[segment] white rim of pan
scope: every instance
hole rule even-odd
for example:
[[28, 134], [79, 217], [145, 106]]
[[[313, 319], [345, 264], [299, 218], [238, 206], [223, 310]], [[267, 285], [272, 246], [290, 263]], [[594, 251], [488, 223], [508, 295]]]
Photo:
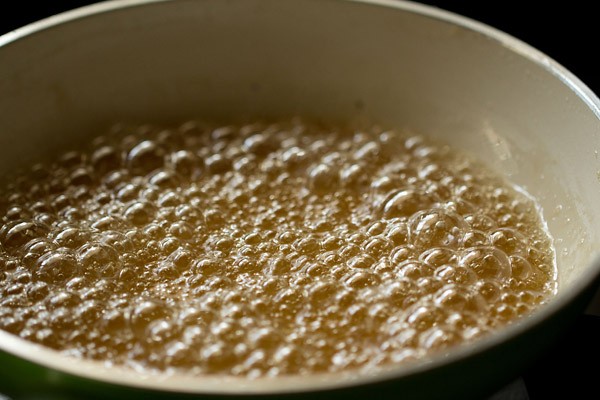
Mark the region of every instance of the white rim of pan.
[[[143, 373], [124, 367], [107, 367], [101, 362], [75, 359], [45, 347], [24, 340], [6, 332], [0, 330], [0, 350], [47, 368], [75, 376], [118, 385], [151, 390], [184, 393], [227, 394], [252, 394], [287, 393], [340, 388], [406, 377], [433, 370], [484, 352], [526, 332], [558, 312], [569, 304], [591, 284], [597, 281], [600, 275], [600, 254], [593, 261], [580, 278], [565, 292], [530, 316], [472, 344], [462, 345], [444, 354], [435, 355], [424, 360], [389, 367], [369, 374], [353, 371], [338, 373], [328, 373], [305, 376], [291, 376], [250, 380], [241, 377], [221, 376], [195, 376]], [[574, 75], [561, 65], [533, 47], [503, 32], [479, 22], [438, 8], [402, 0], [336, 0], [353, 2], [405, 11], [449, 23], [480, 34], [541, 66], [573, 91], [600, 120], [600, 99]], [[0, 37], [0, 48], [27, 36], [85, 17], [121, 9], [174, 0], [112, 0], [90, 5], [53, 16], [12, 31]]]

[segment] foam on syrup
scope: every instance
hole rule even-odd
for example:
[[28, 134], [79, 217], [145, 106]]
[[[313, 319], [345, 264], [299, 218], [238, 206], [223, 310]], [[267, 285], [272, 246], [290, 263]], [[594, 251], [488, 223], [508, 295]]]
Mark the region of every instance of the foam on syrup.
[[16, 178], [0, 193], [0, 329], [74, 356], [155, 371], [181, 371], [194, 374], [225, 374], [251, 377], [367, 369], [415, 359], [474, 339], [526, 315], [553, 295], [556, 285], [552, 245], [534, 202], [480, 164], [445, 146], [437, 145], [420, 136], [406, 136], [374, 126], [362, 130], [293, 120], [222, 126], [189, 122], [178, 128], [128, 127], [95, 139], [92, 148], [65, 154], [49, 165], [36, 165]]

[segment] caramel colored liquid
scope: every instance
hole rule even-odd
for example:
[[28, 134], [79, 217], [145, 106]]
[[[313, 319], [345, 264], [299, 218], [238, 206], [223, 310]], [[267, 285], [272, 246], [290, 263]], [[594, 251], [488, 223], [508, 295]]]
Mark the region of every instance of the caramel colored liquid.
[[90, 151], [69, 152], [49, 166], [36, 165], [0, 192], [0, 329], [74, 356], [156, 371], [182, 371], [195, 374], [225, 374], [253, 377], [373, 368], [420, 358], [484, 335], [527, 314], [546, 301], [555, 291], [555, 265], [551, 243], [534, 202], [479, 164], [443, 146], [438, 146], [417, 135], [408, 137], [374, 127], [360, 131], [293, 120], [274, 123], [220, 126], [188, 122], [179, 128], [165, 130], [144, 126], [96, 138]]

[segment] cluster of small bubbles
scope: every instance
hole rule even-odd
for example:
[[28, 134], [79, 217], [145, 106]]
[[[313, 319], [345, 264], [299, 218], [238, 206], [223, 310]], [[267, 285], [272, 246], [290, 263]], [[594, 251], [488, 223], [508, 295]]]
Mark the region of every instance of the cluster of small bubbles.
[[535, 202], [476, 162], [420, 136], [408, 136], [373, 126], [365, 130], [293, 120], [220, 126], [191, 121], [174, 128], [120, 125], [93, 141], [90, 149], [66, 153], [49, 165], [38, 164], [11, 181], [0, 194], [0, 329], [73, 356], [149, 370], [256, 377], [374, 368], [420, 358], [484, 335], [525, 315], [549, 299], [556, 289], [554, 255]]

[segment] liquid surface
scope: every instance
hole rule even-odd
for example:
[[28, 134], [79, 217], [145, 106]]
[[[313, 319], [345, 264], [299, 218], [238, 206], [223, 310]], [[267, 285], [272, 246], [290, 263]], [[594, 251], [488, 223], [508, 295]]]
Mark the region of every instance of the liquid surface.
[[547, 300], [556, 290], [552, 245], [533, 201], [474, 161], [418, 136], [406, 136], [374, 127], [360, 130], [293, 121], [213, 127], [202, 123], [187, 123], [178, 128], [122, 127], [94, 140], [92, 149], [67, 153], [50, 165], [36, 165], [12, 181], [0, 194], [0, 328], [23, 338], [80, 357], [152, 371], [183, 371], [194, 374], [224, 374], [254, 377], [373, 368], [416, 359], [484, 335], [523, 316]]

